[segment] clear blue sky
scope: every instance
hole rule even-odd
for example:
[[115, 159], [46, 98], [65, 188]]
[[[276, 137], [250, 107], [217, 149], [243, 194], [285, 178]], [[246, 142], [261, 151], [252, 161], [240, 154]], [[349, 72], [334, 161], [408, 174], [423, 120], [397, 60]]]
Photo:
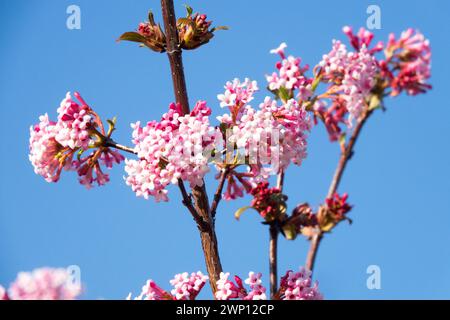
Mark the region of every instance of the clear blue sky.
[[[18, 271], [47, 266], [80, 265], [87, 290], [85, 298], [123, 298], [131, 291], [136, 293], [149, 276], [165, 287], [176, 272], [205, 270], [198, 234], [192, 219], [180, 204], [177, 188], [170, 187], [171, 203], [159, 204], [139, 198], [123, 182], [123, 166], [112, 171], [112, 184], [88, 191], [78, 184], [73, 174], [64, 174], [59, 184], [49, 184], [34, 174], [28, 159], [29, 126], [37, 121], [38, 115], [49, 112], [54, 118], [57, 106], [67, 91], [80, 91], [85, 99], [104, 117], [118, 115], [119, 126], [115, 136], [118, 141], [130, 145], [131, 121], [157, 119], [173, 99], [166, 56], [141, 49], [130, 43], [116, 43], [115, 39], [123, 32], [133, 29], [151, 7], [160, 21], [159, 1], [16, 0], [0, 2], [0, 71], [1, 152], [0, 211], [0, 283], [5, 285], [12, 281]], [[387, 101], [387, 113], [379, 112], [370, 120], [361, 137], [340, 189], [350, 193], [350, 200], [355, 206], [351, 214], [354, 223], [351, 227], [344, 223], [325, 239], [319, 252], [316, 275], [326, 299], [358, 298], [376, 299], [407, 298], [450, 298], [450, 163], [449, 138], [450, 112], [448, 100], [449, 84], [449, 1], [375, 1], [382, 8], [382, 29], [375, 32], [377, 37], [384, 40], [391, 31], [398, 33], [410, 26], [418, 28], [431, 40], [433, 51], [433, 91], [417, 98], [404, 97]], [[211, 43], [194, 52], [184, 54], [190, 100], [206, 99], [217, 116], [221, 112], [216, 99], [226, 81], [235, 77], [251, 77], [264, 86], [264, 75], [272, 71], [275, 58], [267, 52], [284, 40], [289, 44], [289, 51], [314, 66], [329, 49], [333, 38], [342, 38], [341, 27], [348, 24], [358, 28], [366, 23], [366, 7], [373, 1], [209, 1], [189, 0], [189, 4], [207, 14], [219, 25], [228, 25], [232, 30], [218, 33]], [[268, 280], [267, 244], [268, 234], [257, 215], [249, 212], [238, 222], [233, 219], [233, 211], [248, 203], [248, 199], [222, 204], [216, 221], [222, 262], [225, 270], [244, 276], [249, 270], [262, 271]], [[309, 157], [301, 168], [292, 166], [285, 181], [291, 209], [296, 203], [306, 201], [315, 206], [324, 198], [338, 155], [337, 145], [329, 143], [323, 127], [317, 127], [309, 138]], [[301, 238], [294, 242], [280, 241], [280, 270], [295, 268], [304, 263], [308, 242]], [[380, 265], [382, 273], [382, 289], [371, 291], [366, 288], [366, 267], [373, 264]], [[66, 29], [66, 7], [74, 3], [81, 7], [82, 30]], [[176, 9], [183, 14], [183, 1], [176, 1]], [[215, 182], [209, 179], [208, 189], [215, 189]]]

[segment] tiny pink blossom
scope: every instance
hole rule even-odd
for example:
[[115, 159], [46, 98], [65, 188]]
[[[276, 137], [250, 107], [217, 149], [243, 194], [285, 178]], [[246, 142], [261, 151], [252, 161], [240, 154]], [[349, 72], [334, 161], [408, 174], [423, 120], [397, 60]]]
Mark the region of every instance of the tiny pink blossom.
[[275, 53], [280, 55], [281, 59], [276, 65], [278, 72], [274, 72], [270, 75], [266, 75], [269, 90], [276, 92], [282, 89], [287, 89], [293, 99], [293, 90], [299, 90], [297, 97], [303, 101], [307, 100], [312, 94], [312, 79], [307, 78], [305, 74], [309, 67], [308, 65], [301, 67], [301, 59], [290, 56], [286, 57], [284, 51], [287, 47], [286, 43], [282, 43], [279, 48], [271, 50], [270, 53]]
[[72, 282], [70, 275], [66, 269], [41, 268], [30, 272], [23, 272], [19, 273], [15, 282], [10, 287], [8, 291], [11, 300], [72, 300], [78, 297], [82, 293], [82, 288], [80, 284]]
[[318, 285], [317, 281], [312, 287], [311, 278], [311, 272], [302, 267], [299, 272], [288, 271], [284, 277], [283, 276], [281, 280], [279, 292], [282, 300], [322, 300], [323, 298], [322, 294], [318, 290]]
[[181, 274], [177, 274], [174, 279], [170, 281], [171, 285], [175, 288], [171, 290], [171, 294], [175, 297], [176, 300], [194, 300], [208, 280], [208, 277], [204, 275], [200, 272], [190, 274], [190, 275], [186, 272]]
[[412, 29], [408, 29], [402, 33], [399, 39], [396, 39], [395, 35], [391, 34], [385, 50], [386, 60], [381, 62], [382, 70], [391, 82], [392, 91], [391, 95], [395, 96], [404, 91], [409, 95], [415, 95], [423, 93], [432, 88], [427, 82], [431, 75], [431, 49], [429, 40], [425, 38], [423, 34]]
[[226, 273], [222, 272], [220, 274], [220, 278], [217, 282], [217, 290], [215, 293], [215, 298], [218, 300], [228, 300], [242, 296], [240, 292], [238, 287], [232, 282], [227, 278], [230, 276], [230, 273]]
[[87, 149], [90, 142], [90, 138], [89, 129], [94, 126], [90, 108], [76, 91], [75, 95], [81, 103], [81, 105], [74, 101], [71, 96], [70, 91], [66, 95], [57, 111], [58, 113], [58, 121], [55, 129], [57, 133], [55, 138], [62, 146], [71, 148], [72, 149], [78, 148]]
[[281, 59], [285, 59], [285, 49], [287, 48], [287, 44], [284, 42], [282, 42], [277, 48], [270, 50], [270, 53], [273, 54], [279, 54], [281, 58]]
[[58, 181], [62, 170], [64, 169], [68, 170], [72, 168], [71, 161], [73, 154], [69, 148], [64, 148], [55, 138], [57, 133], [56, 124], [55, 122], [50, 121], [48, 115], [46, 114], [39, 117], [40, 123], [30, 128], [29, 153], [29, 159], [33, 166], [35, 173], [41, 175], [47, 182], [54, 182]]

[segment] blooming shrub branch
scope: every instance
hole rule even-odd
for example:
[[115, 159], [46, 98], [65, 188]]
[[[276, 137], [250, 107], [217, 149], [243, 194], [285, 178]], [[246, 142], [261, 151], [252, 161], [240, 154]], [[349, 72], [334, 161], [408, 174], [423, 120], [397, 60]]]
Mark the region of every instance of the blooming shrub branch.
[[[385, 108], [385, 98], [398, 96], [402, 92], [412, 96], [426, 92], [432, 87], [428, 82], [431, 75], [431, 51], [429, 42], [420, 32], [409, 29], [399, 36], [390, 35], [387, 43], [373, 43], [374, 34], [362, 28], [355, 34], [350, 26], [342, 28], [350, 43], [350, 47], [335, 39], [330, 50], [312, 69], [299, 58], [287, 54], [285, 42], [270, 52], [279, 56], [274, 72], [266, 76], [268, 94], [255, 102], [260, 89], [256, 81], [235, 79], [226, 83], [223, 92], [217, 95], [218, 103], [225, 112], [213, 120], [213, 109], [204, 101], [198, 101], [190, 110], [182, 62], [182, 51], [195, 49], [209, 42], [218, 28], [212, 28], [205, 14], [195, 13], [188, 5], [186, 17], [176, 19], [172, 0], [161, 0], [165, 29], [156, 23], [150, 11], [147, 22], [140, 23], [137, 32], [126, 32], [118, 39], [136, 42], [157, 52], [166, 52], [171, 66], [175, 100], [159, 120], [131, 123], [133, 147], [117, 144], [111, 137], [117, 120], [108, 120], [108, 130], [97, 113], [75, 92], [75, 101], [69, 92], [58, 109], [57, 121], [51, 121], [47, 113], [39, 118], [39, 123], [30, 128], [30, 160], [36, 173], [49, 182], [57, 182], [63, 170], [77, 172], [79, 182], [89, 188], [95, 184], [102, 186], [110, 180], [105, 168], [110, 169], [116, 164], [125, 163], [125, 182], [138, 197], [169, 202], [169, 185], [177, 185], [183, 197], [183, 202], [197, 223], [209, 277], [199, 273], [178, 275], [171, 282], [174, 288], [168, 293], [149, 280], [137, 299], [164, 300], [192, 300], [196, 297], [208, 279], [216, 299], [266, 299], [266, 290], [261, 284], [261, 274], [249, 273], [247, 290], [238, 276], [234, 282], [228, 280], [229, 274], [222, 272], [215, 229], [215, 217], [220, 200], [233, 200], [248, 194], [254, 197], [250, 205], [236, 211], [235, 217], [239, 218], [245, 210], [253, 208], [270, 228], [270, 298], [275, 299], [321, 299], [316, 285], [311, 285], [311, 273], [321, 238], [343, 220], [351, 221], [347, 216], [353, 207], [347, 202], [348, 195], [338, 193], [338, 187], [362, 128], [374, 111]], [[303, 202], [288, 214], [287, 197], [283, 192], [284, 176], [291, 164], [300, 166], [307, 156], [307, 137], [319, 122], [325, 126], [330, 140], [339, 142], [341, 155], [327, 195], [316, 209]], [[301, 234], [307, 237], [311, 244], [305, 267], [296, 273], [290, 271], [278, 282], [277, 269], [277, 237], [280, 232], [291, 241]], [[213, 167], [216, 171], [217, 188], [210, 204], [204, 180]], [[278, 176], [277, 187], [270, 187], [270, 176]], [[118, 150], [129, 153], [127, 160]]]
[[125, 159], [122, 155], [108, 147], [116, 120], [109, 120], [110, 127], [107, 133], [100, 118], [87, 104], [76, 91], [75, 96], [79, 102], [73, 100], [70, 93], [66, 95], [57, 111], [58, 117], [56, 122], [50, 120], [47, 114], [40, 116], [40, 122], [30, 128], [30, 150], [29, 159], [33, 166], [36, 173], [44, 177], [47, 182], [57, 182], [60, 178], [62, 170], [78, 172], [79, 182], [89, 189], [96, 183], [101, 186], [109, 182], [109, 175], [102, 170], [102, 166], [111, 169], [114, 164], [119, 164]]
[[[152, 280], [147, 281], [139, 295], [133, 298], [131, 292], [126, 299], [130, 300], [195, 300], [198, 295], [206, 283], [208, 277], [199, 272], [190, 274], [186, 272], [184, 273], [175, 275], [174, 279], [169, 282], [174, 287], [170, 292], [165, 290], [160, 287]], [[243, 281], [240, 277], [235, 276], [233, 281], [229, 280], [230, 273], [225, 273], [221, 272], [220, 278], [217, 282], [218, 289], [215, 293], [215, 299], [220, 300], [229, 300], [233, 299], [244, 300], [267, 300], [266, 289], [262, 284], [262, 273], [249, 272], [248, 278]], [[276, 294], [275, 299], [280, 300], [322, 300], [323, 296], [319, 291], [317, 282], [313, 284], [311, 278], [311, 273], [302, 268], [297, 272], [289, 271], [281, 278], [279, 291]], [[248, 285], [248, 290], [243, 284]]]

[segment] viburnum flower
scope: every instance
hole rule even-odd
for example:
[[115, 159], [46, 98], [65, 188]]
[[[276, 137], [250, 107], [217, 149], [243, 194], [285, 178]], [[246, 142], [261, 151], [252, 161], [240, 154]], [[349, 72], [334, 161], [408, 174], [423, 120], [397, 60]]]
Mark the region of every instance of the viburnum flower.
[[352, 206], [347, 203], [348, 195], [349, 194], [345, 193], [341, 196], [337, 193], [335, 193], [332, 198], [327, 198], [326, 200], [326, 204], [328, 208], [328, 209], [336, 218], [341, 220], [345, 218], [346, 213], [348, 213], [352, 208]]
[[241, 116], [241, 112], [243, 107], [254, 99], [253, 94], [259, 90], [258, 86], [256, 81], [253, 81], [247, 78], [242, 83], [237, 77], [232, 81], [227, 82], [225, 86], [224, 85], [225, 90], [224, 94], [217, 95], [221, 107], [227, 107], [230, 109], [230, 113], [232, 117], [232, 121], [236, 121], [237, 118]]
[[357, 119], [363, 111], [368, 108], [368, 104], [367, 100], [376, 83], [376, 76], [379, 69], [377, 61], [367, 48], [363, 43], [358, 52], [348, 52], [346, 46], [339, 41], [334, 41], [332, 51], [324, 56], [319, 65], [323, 69], [322, 80], [330, 84], [329, 92], [341, 101], [345, 103], [345, 107], [349, 114], [349, 118], [348, 125], [351, 125], [353, 119]]
[[346, 220], [352, 222], [346, 215], [353, 207], [347, 202], [348, 196], [346, 192], [342, 196], [337, 193], [335, 193], [332, 197], [325, 199], [325, 205], [321, 206], [318, 211], [317, 216], [318, 225], [322, 231], [328, 232], [337, 225], [340, 221]]
[[209, 42], [214, 36], [214, 32], [218, 30], [227, 30], [228, 28], [224, 26], [219, 26], [211, 28], [212, 22], [207, 20], [207, 16], [205, 14], [197, 13], [193, 14], [193, 10], [190, 6], [186, 6], [187, 15], [183, 18], [179, 18], [177, 21], [177, 25], [180, 45], [182, 49], [190, 50], [195, 49]]
[[2, 286], [0, 284], [0, 301], [3, 300], [9, 300], [9, 298], [7, 294], [6, 289]]
[[244, 300], [267, 300], [266, 291], [266, 289], [263, 285], [262, 287], [262, 283], [261, 279], [262, 275], [261, 273], [249, 272], [249, 276], [245, 281], [246, 284], [250, 286], [250, 290], [246, 296], [245, 295]]
[[194, 300], [205, 284], [208, 279], [208, 277], [204, 275], [200, 272], [189, 274], [186, 272], [181, 274], [177, 274], [174, 279], [170, 281], [171, 285], [175, 288], [171, 290], [172, 295], [174, 296], [176, 300]]
[[[133, 299], [136, 300], [174, 300], [171, 294], [159, 287], [154, 281], [150, 279], [146, 283], [142, 288], [141, 294], [135, 298]], [[131, 293], [129, 293], [128, 297], [127, 295], [127, 300], [131, 300]]]
[[[244, 282], [250, 286], [250, 291], [247, 291], [244, 287], [241, 279], [237, 276], [235, 276], [235, 283], [229, 280], [228, 281], [229, 273], [221, 273], [220, 278], [217, 282], [218, 290], [215, 294], [215, 299], [220, 300], [240, 299], [243, 300], [267, 300], [266, 290], [261, 283], [261, 273], [250, 272], [248, 277]], [[288, 271], [285, 276], [281, 279], [280, 288], [274, 295], [274, 300], [321, 300], [323, 297], [318, 290], [318, 285], [317, 281], [312, 287], [311, 273], [303, 268], [301, 268], [299, 272]]]
[[[214, 32], [218, 30], [227, 30], [228, 28], [224, 26], [211, 27], [212, 22], [207, 20], [207, 15], [198, 13], [193, 14], [193, 8], [186, 6], [187, 15], [178, 19], [176, 25], [178, 33], [180, 48], [187, 50], [195, 49], [209, 42], [210, 39], [214, 37]], [[164, 52], [167, 50], [166, 45], [166, 37], [159, 23], [156, 23], [152, 12], [150, 10], [148, 17], [148, 21], [140, 23], [138, 26], [137, 32], [126, 32], [120, 36], [118, 40], [137, 42], [141, 44], [140, 46], [145, 46], [154, 51], [159, 52]]]
[[[227, 83], [225, 93], [217, 96], [223, 106], [229, 106], [230, 113], [216, 118], [221, 122], [221, 128], [225, 138], [225, 166], [222, 162], [217, 164], [218, 169], [228, 168], [228, 174], [227, 178], [228, 184], [224, 195], [224, 199], [234, 199], [243, 195], [244, 191], [248, 192], [271, 174], [276, 174], [292, 163], [299, 165], [306, 156], [306, 133], [310, 127], [309, 119], [306, 111], [293, 98], [280, 105], [269, 97], [265, 98], [264, 102], [260, 104], [259, 109], [255, 109], [246, 103], [253, 99], [253, 94], [257, 86], [256, 82], [246, 79], [243, 84], [237, 79]], [[246, 165], [246, 169], [243, 173], [236, 170], [242, 165]]]
[[66, 95], [57, 111], [58, 113], [58, 120], [55, 127], [56, 135], [55, 139], [64, 147], [68, 147], [72, 149], [80, 148], [86, 150], [91, 142], [89, 129], [96, 126], [90, 107], [85, 102], [77, 92], [74, 93], [75, 97], [82, 103], [80, 105], [72, 99], [70, 92], [69, 91]]
[[354, 35], [353, 29], [349, 26], [344, 26], [342, 30], [348, 37], [352, 46], [355, 50], [360, 51], [364, 47], [370, 51], [368, 52], [372, 55], [383, 50], [384, 47], [383, 42], [379, 41], [373, 48], [370, 48], [372, 41], [374, 38], [374, 34], [364, 28], [360, 28], [358, 33]]
[[15, 281], [8, 290], [8, 298], [12, 300], [72, 300], [78, 297], [82, 292], [81, 284], [71, 281], [70, 275], [66, 269], [60, 268], [55, 269], [51, 268], [42, 268], [29, 272], [20, 272]]
[[208, 166], [216, 143], [222, 139], [220, 131], [209, 124], [209, 116], [211, 112], [204, 101], [199, 101], [189, 115], [183, 115], [180, 104], [170, 104], [168, 113], [164, 114], [160, 122], [152, 121], [142, 128], [140, 122], [132, 124], [133, 132], [133, 142], [139, 160], [126, 160], [125, 170], [128, 175], [125, 179], [127, 183], [138, 196], [142, 196], [147, 199], [152, 195], [156, 201], [168, 201], [166, 186], [170, 184], [177, 184], [179, 179], [189, 182], [192, 187], [203, 185], [203, 177], [210, 170]]
[[217, 282], [217, 287], [218, 289], [215, 294], [215, 298], [218, 300], [228, 300], [232, 299], [251, 300], [267, 300], [266, 292], [266, 288], [261, 284], [261, 273], [250, 272], [248, 277], [244, 282], [249, 285], [250, 291], [246, 290], [243, 285], [243, 282], [241, 278], [237, 276], [234, 277], [236, 284], [229, 280], [228, 279], [230, 273], [220, 273], [220, 278]]
[[70, 147], [63, 147], [56, 139], [56, 123], [49, 120], [48, 114], [46, 114], [39, 117], [40, 122], [36, 125], [30, 128], [30, 136], [29, 159], [33, 166], [35, 173], [42, 176], [47, 182], [54, 182], [58, 181], [62, 170], [64, 169], [68, 170], [72, 169], [72, 158], [75, 150], [70, 149]]
[[[432, 87], [427, 82], [431, 74], [431, 51], [429, 41], [420, 33], [410, 29], [402, 33], [398, 40], [392, 33], [386, 46], [381, 42], [376, 43], [372, 48], [373, 33], [362, 27], [356, 35], [351, 27], [346, 26], [342, 30], [348, 37], [354, 52], [348, 50], [342, 42], [334, 40], [332, 49], [314, 69], [317, 78], [330, 85], [324, 94], [312, 97], [308, 103], [312, 104], [308, 110], [312, 111], [316, 120], [321, 119], [325, 125], [331, 141], [337, 141], [344, 136], [340, 125], [351, 128], [353, 120], [357, 119], [368, 111], [383, 106], [383, 98], [387, 95], [396, 96], [404, 91], [409, 95], [414, 95], [425, 92]], [[385, 60], [378, 60], [375, 55], [384, 50]], [[332, 103], [328, 106], [329, 99]]]
[[[273, 72], [272, 75], [266, 75], [266, 79], [268, 83], [268, 89], [276, 94], [281, 98], [285, 100], [294, 98], [294, 90], [299, 89], [297, 96], [300, 100], [305, 100], [312, 96], [312, 79], [306, 77], [305, 74], [309, 69], [308, 65], [301, 67], [301, 59], [290, 56], [286, 57], [285, 52], [287, 45], [283, 42], [279, 47], [270, 51], [269, 53], [278, 54], [282, 60], [275, 65], [279, 72]], [[279, 92], [283, 90], [286, 92]]]
[[318, 123], [317, 119], [320, 118], [323, 122], [328, 133], [330, 141], [337, 141], [341, 137], [342, 133], [341, 124], [342, 124], [350, 128], [351, 124], [347, 118], [348, 111], [346, 105], [346, 101], [339, 96], [332, 99], [332, 105], [329, 107], [321, 100], [314, 104], [314, 123], [317, 124]]
[[[208, 277], [204, 275], [199, 271], [196, 273], [191, 273], [190, 276], [187, 272], [175, 275], [174, 279], [170, 281], [173, 288], [170, 293], [161, 288], [152, 280], [148, 280], [145, 286], [143, 286], [141, 294], [133, 300], [195, 300], [195, 299], [206, 283]], [[131, 300], [131, 292], [127, 298], [126, 299]]]
[[[245, 293], [241, 291], [241, 287], [239, 285], [235, 285], [232, 281], [228, 280], [230, 273], [220, 272], [220, 278], [217, 282], [217, 290], [215, 293], [215, 298], [218, 300], [228, 300], [238, 298], [242, 299], [245, 295]], [[238, 283], [242, 285], [241, 279], [236, 276], [235, 279]]]
[[254, 197], [251, 203], [251, 207], [258, 211], [261, 216], [267, 221], [270, 222], [276, 219], [280, 219], [284, 216], [286, 209], [287, 196], [283, 195], [279, 188], [269, 188], [269, 183], [265, 181], [258, 184], [257, 187], [252, 189], [250, 193]]
[[166, 37], [160, 25], [160, 24], [155, 23], [154, 17], [152, 12], [150, 11], [148, 15], [148, 21], [139, 23], [137, 30], [137, 32], [126, 32], [119, 37], [118, 41], [122, 40], [129, 41], [137, 42], [141, 44], [141, 46], [145, 46], [152, 50], [156, 52], [164, 52], [166, 49]]
[[408, 95], [415, 95], [423, 93], [432, 88], [427, 82], [431, 75], [431, 50], [429, 40], [425, 39], [424, 35], [410, 28], [402, 33], [398, 40], [394, 34], [390, 34], [389, 39], [385, 51], [386, 60], [381, 62], [382, 68], [384, 73], [389, 80], [392, 90], [391, 95], [396, 96], [405, 90]]
[[311, 272], [302, 267], [299, 272], [288, 271], [284, 277], [282, 277], [280, 284], [280, 289], [276, 295], [279, 299], [286, 300], [322, 300], [323, 298], [322, 294], [318, 291], [318, 284], [317, 282], [312, 285], [311, 276]]
[[109, 148], [101, 148], [87, 157], [81, 157], [73, 162], [73, 165], [76, 170], [79, 176], [79, 182], [87, 188], [90, 189], [95, 181], [100, 187], [110, 181], [109, 174], [104, 173], [101, 168], [101, 164], [105, 165], [109, 169], [111, 169], [114, 163], [119, 164], [126, 159], [125, 157], [116, 151], [112, 150]]
[[[152, 280], [148, 280], [143, 287], [140, 295], [134, 298], [134, 300], [194, 300], [205, 285], [208, 277], [199, 272], [189, 274], [186, 272], [176, 275], [170, 282], [173, 288], [170, 292], [165, 290], [160, 287]], [[238, 276], [234, 276], [234, 282], [229, 279], [230, 273], [221, 272], [219, 280], [217, 280], [217, 290], [214, 297], [218, 300], [228, 300], [232, 299], [249, 300], [267, 300], [266, 289], [262, 284], [262, 273], [249, 272], [248, 278], [244, 281]], [[311, 272], [301, 268], [299, 272], [288, 271], [285, 276], [281, 279], [279, 291], [275, 294], [274, 299], [291, 300], [303, 300], [324, 299], [319, 291], [317, 281], [312, 287], [311, 276]], [[127, 295], [127, 300], [132, 300], [132, 294]], [[244, 283], [248, 285], [249, 291], [244, 287]]]
[[101, 164], [111, 169], [114, 162], [118, 164], [125, 159], [122, 155], [106, 146], [105, 143], [109, 138], [114, 128], [110, 128], [109, 133], [105, 132], [103, 125], [98, 115], [88, 106], [79, 93], [75, 92], [74, 95], [80, 103], [73, 100], [70, 93], [67, 93], [58, 110], [58, 118], [56, 122], [50, 120], [47, 114], [40, 117], [40, 122], [30, 128], [30, 148], [29, 159], [33, 166], [36, 173], [44, 177], [47, 182], [57, 182], [63, 169], [77, 171], [80, 183], [90, 189], [95, 181], [100, 186], [109, 181], [109, 175], [102, 171]]

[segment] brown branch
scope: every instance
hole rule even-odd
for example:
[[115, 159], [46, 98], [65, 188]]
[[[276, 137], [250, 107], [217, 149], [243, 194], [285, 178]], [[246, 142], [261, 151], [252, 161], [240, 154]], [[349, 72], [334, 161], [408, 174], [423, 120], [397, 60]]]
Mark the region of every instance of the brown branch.
[[353, 149], [362, 129], [370, 115], [371, 115], [373, 111], [369, 110], [362, 117], [356, 126], [348, 143], [341, 155], [340, 159], [328, 191], [327, 198], [332, 197], [337, 190], [348, 162], [351, 158], [353, 154]]
[[[328, 191], [327, 198], [332, 197], [337, 190], [341, 181], [344, 172], [348, 162], [351, 158], [353, 154], [354, 147], [363, 127], [373, 111], [369, 110], [364, 113], [357, 124], [347, 144], [342, 152], [336, 169]], [[316, 234], [311, 237], [310, 242], [310, 247], [306, 259], [305, 268], [311, 271], [313, 271], [315, 261], [320, 244], [323, 237], [323, 232], [319, 230]]]
[[166, 37], [167, 54], [169, 59], [174, 90], [177, 102], [181, 104], [182, 109], [185, 114], [190, 113], [187, 91], [186, 87], [182, 57], [182, 52], [180, 47], [176, 23], [176, 17], [173, 2], [173, 0], [161, 0], [161, 5]]
[[269, 258], [270, 280], [270, 295], [272, 299], [277, 292], [278, 277], [277, 272], [277, 249], [278, 237], [279, 231], [277, 226], [272, 224], [269, 228], [270, 239], [269, 242]]
[[[161, 0], [161, 4], [166, 40], [167, 53], [170, 65], [174, 92], [176, 98], [176, 102], [180, 104], [183, 111], [186, 114], [190, 112], [182, 59], [182, 54], [177, 31], [175, 11], [174, 9], [173, 0]], [[216, 283], [219, 278], [222, 271], [218, 250], [218, 248], [213, 219], [210, 211], [208, 198], [204, 182], [201, 187], [197, 186], [192, 189], [192, 193], [195, 203], [194, 207], [197, 214], [201, 217], [204, 222], [204, 226], [199, 229], [207, 270], [209, 275], [210, 283], [213, 292], [217, 291]]]
[[137, 154], [134, 148], [129, 147], [119, 144], [114, 141], [110, 139], [108, 140], [106, 140], [104, 144], [107, 147], [112, 147], [129, 153], [136, 154]]
[[308, 270], [313, 271], [314, 265], [320, 242], [323, 236], [322, 232], [320, 231], [319, 231], [311, 237], [310, 242], [310, 246], [309, 250], [307, 254], [307, 260], [306, 258], [305, 268]]
[[283, 191], [284, 181], [285, 174], [284, 171], [282, 171], [278, 174], [277, 181], [277, 187], [280, 191], [281, 192]]
[[183, 204], [189, 211], [197, 224], [199, 230], [205, 230], [208, 228], [207, 224], [203, 219], [197, 212], [192, 203], [192, 201], [191, 197], [187, 192], [184, 183], [180, 178], [178, 181], [178, 185], [182, 195], [182, 202]]
[[216, 213], [218, 205], [222, 198], [222, 193], [225, 183], [227, 177], [229, 172], [229, 168], [225, 168], [222, 172], [220, 177], [218, 186], [214, 195], [213, 201], [211, 205], [211, 215], [214, 221]]
[[[271, 224], [269, 228], [269, 261], [270, 283], [270, 295], [273, 300], [277, 291], [278, 280], [277, 269], [277, 247], [278, 243], [279, 227], [275, 224]], [[280, 171], [277, 178], [277, 183], [276, 187], [282, 192], [283, 191], [284, 181], [285, 174], [284, 171]]]

